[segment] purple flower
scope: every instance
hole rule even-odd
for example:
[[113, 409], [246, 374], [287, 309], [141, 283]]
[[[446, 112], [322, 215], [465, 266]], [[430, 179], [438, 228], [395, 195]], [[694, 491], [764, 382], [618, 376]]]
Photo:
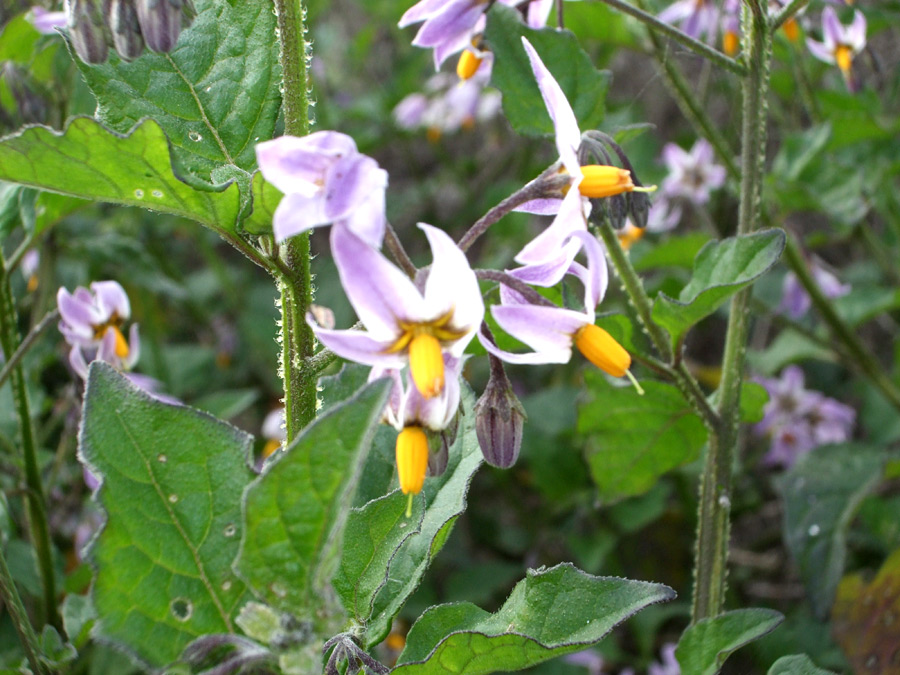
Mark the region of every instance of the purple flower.
[[49, 12], [45, 8], [38, 6], [34, 6], [29, 12], [27, 16], [28, 21], [32, 23], [35, 28], [39, 33], [47, 35], [52, 35], [57, 33], [57, 29], [65, 28], [67, 24], [66, 14], [64, 11], [54, 12]]
[[442, 356], [445, 352], [459, 359], [483, 319], [484, 306], [477, 280], [464, 254], [445, 232], [421, 222], [419, 227], [426, 233], [433, 255], [433, 261], [423, 287], [419, 287], [380, 253], [347, 228], [332, 228], [332, 251], [345, 292], [367, 331], [329, 330], [318, 326], [308, 317], [318, 338], [324, 346], [345, 359], [383, 368], [401, 368], [410, 362], [411, 374], [420, 392], [428, 399], [440, 394], [445, 382]]
[[852, 434], [856, 416], [854, 409], [826, 396], [819, 392], [805, 389], [803, 370], [793, 365], [782, 370], [781, 378], [758, 378], [757, 381], [765, 387], [771, 400], [765, 405], [763, 418], [754, 428], [755, 433], [770, 437], [771, 447], [762, 460], [765, 465], [791, 467], [800, 456], [823, 444], [840, 443], [849, 440]]
[[658, 18], [665, 23], [676, 24], [680, 25], [682, 32], [691, 37], [697, 39], [703, 38], [710, 43], [715, 40], [719, 21], [719, 11], [715, 3], [711, 0], [678, 0], [660, 13]]
[[56, 297], [61, 318], [58, 328], [72, 348], [69, 357], [70, 363], [77, 374], [83, 378], [87, 377], [88, 364], [95, 360], [102, 360], [121, 370], [129, 370], [139, 358], [139, 340], [137, 324], [132, 324], [128, 341], [122, 334], [121, 327], [130, 316], [130, 305], [127, 296], [121, 286], [115, 281], [92, 282], [89, 290], [79, 286], [72, 295], [64, 288], [60, 288]]
[[276, 240], [280, 241], [318, 226], [329, 224], [348, 228], [376, 249], [381, 246], [385, 225], [385, 195], [388, 174], [371, 158], [358, 152], [353, 138], [339, 132], [320, 131], [301, 138], [285, 136], [256, 145], [258, 163], [263, 176], [285, 195], [276, 209], [273, 225]]
[[410, 369], [383, 368], [378, 366], [372, 368], [368, 380], [372, 381], [382, 377], [390, 377], [394, 384], [384, 414], [384, 421], [399, 430], [412, 425], [421, 426], [431, 431], [438, 432], [446, 428], [458, 410], [461, 389], [459, 382], [465, 358], [457, 358], [446, 352], [443, 356], [445, 372], [445, 385], [439, 394], [430, 398], [425, 398], [414, 383]]
[[832, 65], [837, 65], [841, 71], [850, 90], [854, 91], [858, 88], [851, 71], [853, 58], [865, 48], [866, 42], [866, 30], [867, 26], [865, 17], [859, 10], [855, 10], [853, 22], [848, 27], [841, 24], [833, 8], [829, 6], [824, 9], [822, 14], [823, 36], [824, 41], [820, 42], [807, 38], [806, 42], [809, 50], [818, 59]]
[[603, 672], [604, 660], [601, 654], [595, 649], [585, 649], [585, 650], [573, 653], [566, 656], [563, 660], [570, 665], [580, 666], [586, 669], [588, 675], [602, 675]]
[[[811, 307], [811, 299], [797, 277], [793, 272], [788, 272], [784, 277], [782, 300], [779, 310], [794, 319], [803, 318]], [[833, 299], [847, 295], [851, 289], [851, 284], [843, 284], [831, 273], [817, 264], [810, 264], [810, 270], [815, 281], [826, 298]]]
[[699, 139], [689, 152], [670, 142], [663, 148], [662, 157], [670, 174], [663, 181], [661, 193], [667, 199], [678, 198], [684, 199], [696, 205], [703, 205], [709, 201], [711, 190], [721, 187], [725, 183], [726, 172], [724, 167], [715, 163], [713, 148], [706, 139]]
[[649, 665], [647, 675], [681, 675], [681, 669], [675, 657], [676, 644], [672, 643], [667, 643], [661, 649], [662, 663], [654, 662]]

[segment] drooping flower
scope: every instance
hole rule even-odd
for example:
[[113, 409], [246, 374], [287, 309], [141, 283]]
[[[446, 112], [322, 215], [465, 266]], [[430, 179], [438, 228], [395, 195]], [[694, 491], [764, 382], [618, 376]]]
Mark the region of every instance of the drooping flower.
[[[801, 36], [801, 32], [798, 17], [804, 13], [806, 8], [798, 10], [796, 14], [787, 19], [782, 25], [781, 28], [786, 38], [790, 41], [794, 43], [798, 42]], [[784, 8], [788, 6], [788, 0], [769, 0], [768, 7], [770, 19], [776, 17]]]
[[89, 290], [80, 286], [71, 294], [64, 288], [60, 288], [57, 295], [57, 302], [61, 318], [58, 328], [72, 348], [69, 357], [70, 363], [77, 374], [83, 378], [87, 377], [88, 364], [95, 360], [102, 360], [121, 370], [129, 370], [137, 361], [139, 354], [138, 324], [132, 324], [127, 341], [120, 329], [130, 316], [130, 303], [121, 285], [114, 281], [93, 282]]
[[285, 195], [274, 212], [273, 227], [276, 240], [280, 241], [318, 226], [330, 224], [348, 228], [374, 248], [380, 248], [385, 229], [385, 192], [387, 185], [387, 174], [374, 159], [358, 152], [355, 142], [347, 135], [332, 131], [319, 131], [304, 137], [284, 136], [256, 145], [257, 160], [263, 176]]
[[704, 139], [699, 139], [689, 152], [684, 150], [674, 143], [669, 143], [663, 148], [662, 157], [669, 173], [662, 183], [661, 192], [665, 199], [684, 199], [698, 206], [705, 204], [709, 201], [711, 191], [724, 185], [726, 174], [725, 167], [715, 163], [713, 147]]
[[[812, 302], [810, 297], [796, 275], [792, 272], [788, 272], [784, 279], [781, 305], [780, 310], [792, 318], [797, 319], [801, 318], [809, 311]], [[816, 283], [825, 297], [831, 299], [845, 296], [851, 291], [851, 284], [844, 284], [833, 274], [819, 265], [812, 262], [810, 266], [810, 271]]]
[[715, 41], [719, 20], [719, 11], [714, 0], [677, 0], [659, 14], [659, 20], [667, 23], [679, 25], [682, 31], [690, 37], [697, 39], [704, 39], [711, 44]]
[[[504, 361], [520, 364], [565, 363], [570, 361], [573, 345], [592, 363], [611, 375], [621, 377], [629, 373], [631, 358], [627, 351], [605, 330], [595, 325], [596, 307], [605, 294], [608, 283], [608, 272], [603, 251], [599, 242], [590, 233], [577, 231], [570, 234], [584, 250], [587, 257], [587, 267], [573, 261], [563, 271], [578, 276], [584, 287], [584, 311], [578, 311], [560, 307], [529, 303], [521, 294], [501, 285], [501, 303], [491, 307], [491, 312], [498, 325], [505, 331], [534, 350], [527, 353], [512, 353], [501, 349], [480, 333], [479, 338], [485, 349]], [[551, 286], [561, 279], [559, 267], [549, 264], [545, 266], [527, 266], [508, 273], [534, 285]]]
[[266, 441], [261, 454], [265, 460], [280, 449], [287, 437], [285, 426], [285, 412], [283, 407], [279, 407], [269, 412], [264, 419], [261, 429], [262, 438]]
[[406, 97], [398, 103], [393, 112], [394, 119], [398, 127], [409, 130], [426, 129], [430, 140], [435, 141], [445, 134], [453, 133], [461, 129], [469, 129], [479, 122], [483, 122], [495, 117], [500, 109], [500, 93], [488, 87], [491, 54], [487, 56], [476, 74], [467, 80], [461, 81], [448, 73], [438, 73], [427, 81], [423, 93], [417, 92]]
[[722, 50], [728, 56], [732, 57], [736, 55], [740, 46], [740, 29], [741, 7], [740, 0], [724, 0], [722, 7], [721, 19], [722, 37]]
[[332, 228], [332, 251], [344, 290], [367, 331], [330, 330], [317, 326], [308, 318], [319, 340], [336, 354], [349, 360], [385, 368], [402, 368], [409, 362], [412, 377], [420, 393], [427, 399], [439, 395], [445, 384], [443, 353], [460, 357], [483, 319], [484, 306], [476, 277], [463, 253], [446, 233], [422, 222], [419, 226], [427, 236], [434, 258], [422, 290], [399, 269], [347, 228]]
[[855, 10], [852, 23], [848, 26], [841, 24], [833, 8], [829, 6], [824, 9], [822, 14], [823, 36], [823, 41], [819, 42], [807, 37], [806, 43], [809, 50], [818, 59], [832, 65], [837, 65], [841, 72], [850, 91], [856, 91], [858, 86], [852, 75], [852, 59], [866, 47], [866, 30], [867, 26], [865, 17], [859, 10]]
[[27, 19], [35, 28], [40, 34], [51, 35], [56, 34], [58, 29], [65, 28], [67, 23], [66, 13], [63, 11], [51, 12], [40, 6], [35, 6], [27, 13]]
[[40, 261], [40, 253], [35, 249], [31, 249], [23, 255], [21, 262], [21, 272], [26, 281], [28, 291], [32, 292], [36, 290], [38, 285], [38, 272]]
[[755, 433], [770, 438], [771, 446], [762, 461], [767, 465], [792, 466], [800, 456], [823, 444], [845, 442], [851, 437], [856, 415], [854, 409], [822, 394], [805, 388], [803, 370], [793, 365], [783, 369], [780, 378], [758, 378], [757, 381], [765, 387], [771, 400], [765, 405], [763, 418], [754, 428]]

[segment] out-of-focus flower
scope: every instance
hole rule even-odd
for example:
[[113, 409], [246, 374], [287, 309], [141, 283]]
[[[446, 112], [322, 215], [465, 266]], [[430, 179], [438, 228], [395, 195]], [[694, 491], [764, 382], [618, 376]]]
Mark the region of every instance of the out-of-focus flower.
[[70, 363], [77, 374], [83, 378], [87, 377], [88, 364], [95, 360], [102, 360], [121, 370], [130, 370], [137, 361], [139, 354], [138, 324], [132, 324], [127, 341], [120, 329], [130, 316], [130, 303], [122, 287], [115, 281], [92, 282], [90, 290], [79, 286], [72, 295], [64, 287], [58, 290], [57, 301], [61, 319], [58, 328], [72, 348], [69, 357]]
[[626, 221], [625, 227], [617, 232], [617, 236], [622, 247], [627, 250], [643, 237], [648, 232], [664, 232], [672, 229], [679, 223], [682, 213], [681, 207], [673, 203], [662, 194], [652, 204], [650, 208], [646, 227], [640, 228], [634, 225], [630, 219]]
[[856, 416], [854, 409], [824, 395], [819, 392], [805, 389], [803, 370], [793, 365], [783, 369], [780, 378], [758, 378], [757, 381], [765, 387], [771, 400], [765, 406], [763, 419], [754, 427], [755, 433], [770, 437], [771, 447], [762, 460], [767, 465], [792, 466], [800, 456], [823, 444], [845, 442], [851, 437]]
[[709, 201], [711, 191], [724, 185], [726, 174], [725, 167], [715, 163], [713, 147], [704, 139], [699, 139], [689, 152], [672, 143], [667, 143], [662, 152], [662, 157], [669, 173], [662, 183], [661, 192], [665, 199], [684, 199], [696, 205], [703, 205]]
[[344, 290], [367, 331], [331, 330], [320, 327], [308, 318], [319, 340], [336, 354], [349, 360], [384, 368], [402, 368], [409, 362], [413, 380], [424, 397], [429, 398], [439, 395], [445, 383], [443, 353], [459, 358], [482, 321], [484, 306], [477, 279], [464, 254], [445, 232], [423, 223], [418, 226], [426, 233], [433, 255], [433, 261], [422, 291], [398, 268], [349, 229], [333, 228], [331, 237], [332, 251]]
[[39, 33], [47, 35], [51, 35], [56, 34], [58, 30], [66, 27], [67, 20], [65, 11], [51, 12], [40, 6], [34, 6], [27, 15], [27, 18]]
[[35, 249], [31, 249], [23, 255], [21, 262], [21, 272], [27, 283], [27, 289], [30, 293], [36, 290], [38, 283], [38, 277], [37, 275], [40, 262], [40, 253]]
[[[607, 331], [595, 325], [596, 307], [604, 296], [608, 283], [608, 272], [603, 251], [598, 241], [590, 233], [577, 231], [570, 235], [581, 244], [587, 256], [587, 267], [572, 261], [566, 271], [578, 277], [584, 286], [584, 312], [553, 306], [531, 304], [520, 294], [501, 285], [501, 303], [490, 307], [493, 317], [502, 329], [534, 350], [527, 353], [512, 353], [501, 349], [480, 332], [478, 337], [485, 349], [504, 361], [520, 364], [565, 363], [570, 360], [573, 344], [592, 363], [609, 374], [618, 377], [626, 376], [631, 363], [631, 356]], [[561, 277], [558, 268], [548, 264], [542, 269], [539, 265], [512, 270], [510, 274], [530, 283], [543, 286], [555, 285]]]
[[819, 42], [807, 37], [806, 43], [809, 50], [816, 58], [827, 63], [838, 66], [850, 91], [856, 91], [859, 87], [852, 74], [852, 59], [866, 47], [866, 30], [867, 26], [865, 17], [859, 10], [855, 10], [853, 22], [848, 27], [841, 24], [834, 10], [829, 6], [824, 9], [822, 15], [823, 41]]
[[[780, 311], [795, 319], [802, 318], [809, 310], [811, 306], [811, 299], [797, 277], [793, 272], [788, 272], [784, 277], [782, 300], [780, 307]], [[842, 284], [836, 276], [822, 267], [813, 263], [810, 268], [813, 278], [825, 297], [832, 299], [845, 296], [851, 291], [851, 284]]]
[[696, 39], [704, 39], [712, 44], [715, 40], [719, 21], [719, 11], [714, 0], [677, 0], [659, 14], [659, 20], [671, 24], [678, 24], [685, 34]]
[[[794, 43], [798, 42], [801, 36], [801, 32], [798, 17], [804, 13], [806, 8], [805, 7], [789, 18], [782, 24], [781, 28], [784, 34], [790, 41]], [[788, 0], [769, 0], [768, 6], [770, 19], [776, 17], [788, 4]]]
[[672, 643], [667, 643], [661, 649], [662, 662], [654, 662], [649, 665], [647, 675], [681, 675], [681, 669], [675, 657], [676, 644]]
[[262, 451], [262, 457], [266, 459], [275, 453], [283, 444], [286, 439], [285, 418], [285, 413], [284, 408], [279, 408], [270, 411], [264, 419], [261, 429], [261, 435], [266, 441]]
[[721, 19], [722, 39], [722, 48], [724, 53], [731, 57], [736, 55], [740, 46], [740, 29], [741, 7], [740, 0], [724, 0], [722, 7]]
[[598, 651], [591, 649], [585, 649], [585, 650], [573, 653], [566, 656], [563, 660], [568, 664], [585, 668], [588, 675], [603, 675], [604, 660]]
[[387, 174], [374, 159], [358, 152], [353, 138], [339, 132], [319, 131], [304, 137], [283, 136], [257, 145], [256, 152], [259, 166], [264, 177], [285, 195], [277, 207], [273, 221], [275, 239], [281, 241], [315, 227], [331, 223], [338, 227], [347, 227], [371, 246], [380, 249], [385, 229], [385, 193], [388, 179]]

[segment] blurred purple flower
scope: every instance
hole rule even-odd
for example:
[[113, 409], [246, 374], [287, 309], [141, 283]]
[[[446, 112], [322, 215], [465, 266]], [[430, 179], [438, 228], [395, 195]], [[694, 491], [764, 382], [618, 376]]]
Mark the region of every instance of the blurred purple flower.
[[719, 11], [713, 0], [677, 0], [659, 14], [659, 20], [671, 24], [678, 24], [685, 34], [696, 39], [704, 39], [711, 44], [715, 39], [718, 27], [719, 17]]
[[769, 393], [770, 401], [765, 405], [763, 418], [754, 428], [754, 432], [771, 438], [771, 447], [762, 460], [764, 464], [791, 467], [800, 456], [823, 444], [846, 442], [851, 437], [856, 417], [854, 409], [826, 396], [819, 392], [805, 389], [803, 370], [793, 364], [783, 370], [780, 378], [757, 378], [756, 381], [763, 385]]
[[845, 80], [850, 91], [856, 91], [858, 87], [852, 75], [852, 59], [865, 48], [867, 26], [865, 17], [859, 10], [855, 10], [852, 23], [848, 26], [841, 24], [834, 9], [829, 6], [824, 9], [822, 15], [823, 41], [819, 42], [807, 37], [806, 43], [809, 50], [816, 58], [829, 64], [838, 66]]
[[35, 28], [40, 34], [51, 35], [56, 34], [58, 29], [66, 27], [67, 23], [66, 13], [63, 11], [51, 12], [40, 6], [34, 6], [27, 15], [27, 19]]
[[259, 167], [264, 177], [285, 195], [277, 207], [273, 221], [274, 236], [279, 242], [315, 227], [330, 224], [348, 228], [374, 248], [380, 248], [385, 228], [385, 193], [388, 180], [387, 173], [371, 158], [358, 152], [355, 142], [347, 135], [332, 131], [319, 131], [304, 137], [283, 136], [257, 145], [256, 150]]
[[724, 167], [715, 163], [713, 149], [710, 143], [704, 139], [699, 139], [689, 152], [672, 143], [667, 143], [662, 152], [662, 158], [669, 172], [662, 184], [661, 191], [662, 197], [669, 199], [678, 198], [684, 199], [696, 205], [703, 205], [709, 201], [710, 191], [720, 187], [725, 183], [726, 172]]
[[[782, 300], [779, 310], [794, 319], [803, 318], [811, 307], [811, 299], [797, 277], [793, 272], [788, 272], [785, 276], [783, 284]], [[836, 276], [820, 266], [813, 263], [809, 267], [815, 281], [826, 298], [832, 299], [845, 296], [851, 291], [851, 285], [841, 283]]]
[[598, 651], [591, 649], [585, 649], [585, 650], [573, 653], [566, 656], [563, 660], [568, 664], [585, 668], [589, 675], [602, 675], [603, 672], [604, 660]]
[[675, 657], [676, 644], [672, 643], [666, 643], [661, 649], [662, 663], [654, 662], [649, 665], [647, 675], [681, 675], [681, 669]]

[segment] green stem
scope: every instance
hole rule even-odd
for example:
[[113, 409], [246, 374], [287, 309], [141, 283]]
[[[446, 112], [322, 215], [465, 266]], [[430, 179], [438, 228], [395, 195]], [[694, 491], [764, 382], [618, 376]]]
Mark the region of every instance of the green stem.
[[[284, 383], [287, 442], [291, 442], [305, 425], [314, 418], [316, 410], [316, 372], [308, 362], [314, 354], [315, 338], [304, 318], [312, 302], [312, 278], [310, 266], [310, 244], [308, 233], [293, 237], [279, 247], [279, 262], [283, 272], [279, 277], [282, 319], [282, 349], [281, 364]], [[280, 40], [280, 58], [283, 74], [283, 106], [286, 135], [306, 136], [310, 130], [309, 109], [308, 57], [304, 23], [305, 11], [302, 0], [274, 0]]]
[[7, 361], [0, 370], [0, 388], [5, 382], [33, 345], [37, 339], [59, 316], [58, 310], [55, 309], [45, 315], [41, 321], [37, 324], [21, 342], [15, 353], [10, 356]]
[[788, 236], [785, 251], [785, 261], [796, 276], [810, 297], [814, 306], [826, 324], [834, 340], [843, 345], [849, 357], [846, 362], [860, 371], [882, 394], [896, 408], [900, 412], [900, 390], [886, 374], [883, 367], [865, 346], [854, 331], [837, 313], [832, 304], [824, 295], [813, 277], [793, 236]]
[[709, 61], [738, 75], [744, 75], [746, 71], [745, 67], [730, 57], [702, 42], [684, 33], [670, 24], [660, 21], [657, 17], [622, 0], [598, 0], [614, 8], [639, 20], [657, 33], [662, 33]]
[[[732, 300], [726, 337], [718, 402], [718, 411], [721, 422], [720, 428], [710, 434], [700, 487], [698, 526], [694, 569], [695, 581], [692, 606], [692, 622], [721, 614], [725, 599], [733, 464], [737, 449], [739, 432], [739, 405], [748, 330], [750, 288], [737, 293]], [[757, 229], [760, 218], [760, 193], [762, 170], [765, 158], [766, 116], [770, 50], [770, 36], [766, 10], [759, 0], [749, 0], [750, 11], [744, 11], [744, 50], [749, 68], [742, 87], [743, 101], [741, 183], [738, 234], [745, 235]]]
[[[62, 628], [56, 605], [56, 593], [51, 544], [42, 481], [36, 454], [36, 445], [24, 372], [20, 364], [12, 369], [10, 379], [19, 425], [27, 491], [27, 515], [37, 556], [43, 587], [42, 616], [56, 628]], [[0, 344], [5, 354], [12, 356], [17, 352], [20, 342], [17, 326], [17, 316], [5, 263], [0, 255]]]
[[27, 660], [34, 672], [42, 675], [48, 672], [39, 658], [40, 650], [38, 638], [29, 620], [25, 609], [10, 573], [1, 548], [0, 551], [0, 599], [2, 599], [19, 638]]

